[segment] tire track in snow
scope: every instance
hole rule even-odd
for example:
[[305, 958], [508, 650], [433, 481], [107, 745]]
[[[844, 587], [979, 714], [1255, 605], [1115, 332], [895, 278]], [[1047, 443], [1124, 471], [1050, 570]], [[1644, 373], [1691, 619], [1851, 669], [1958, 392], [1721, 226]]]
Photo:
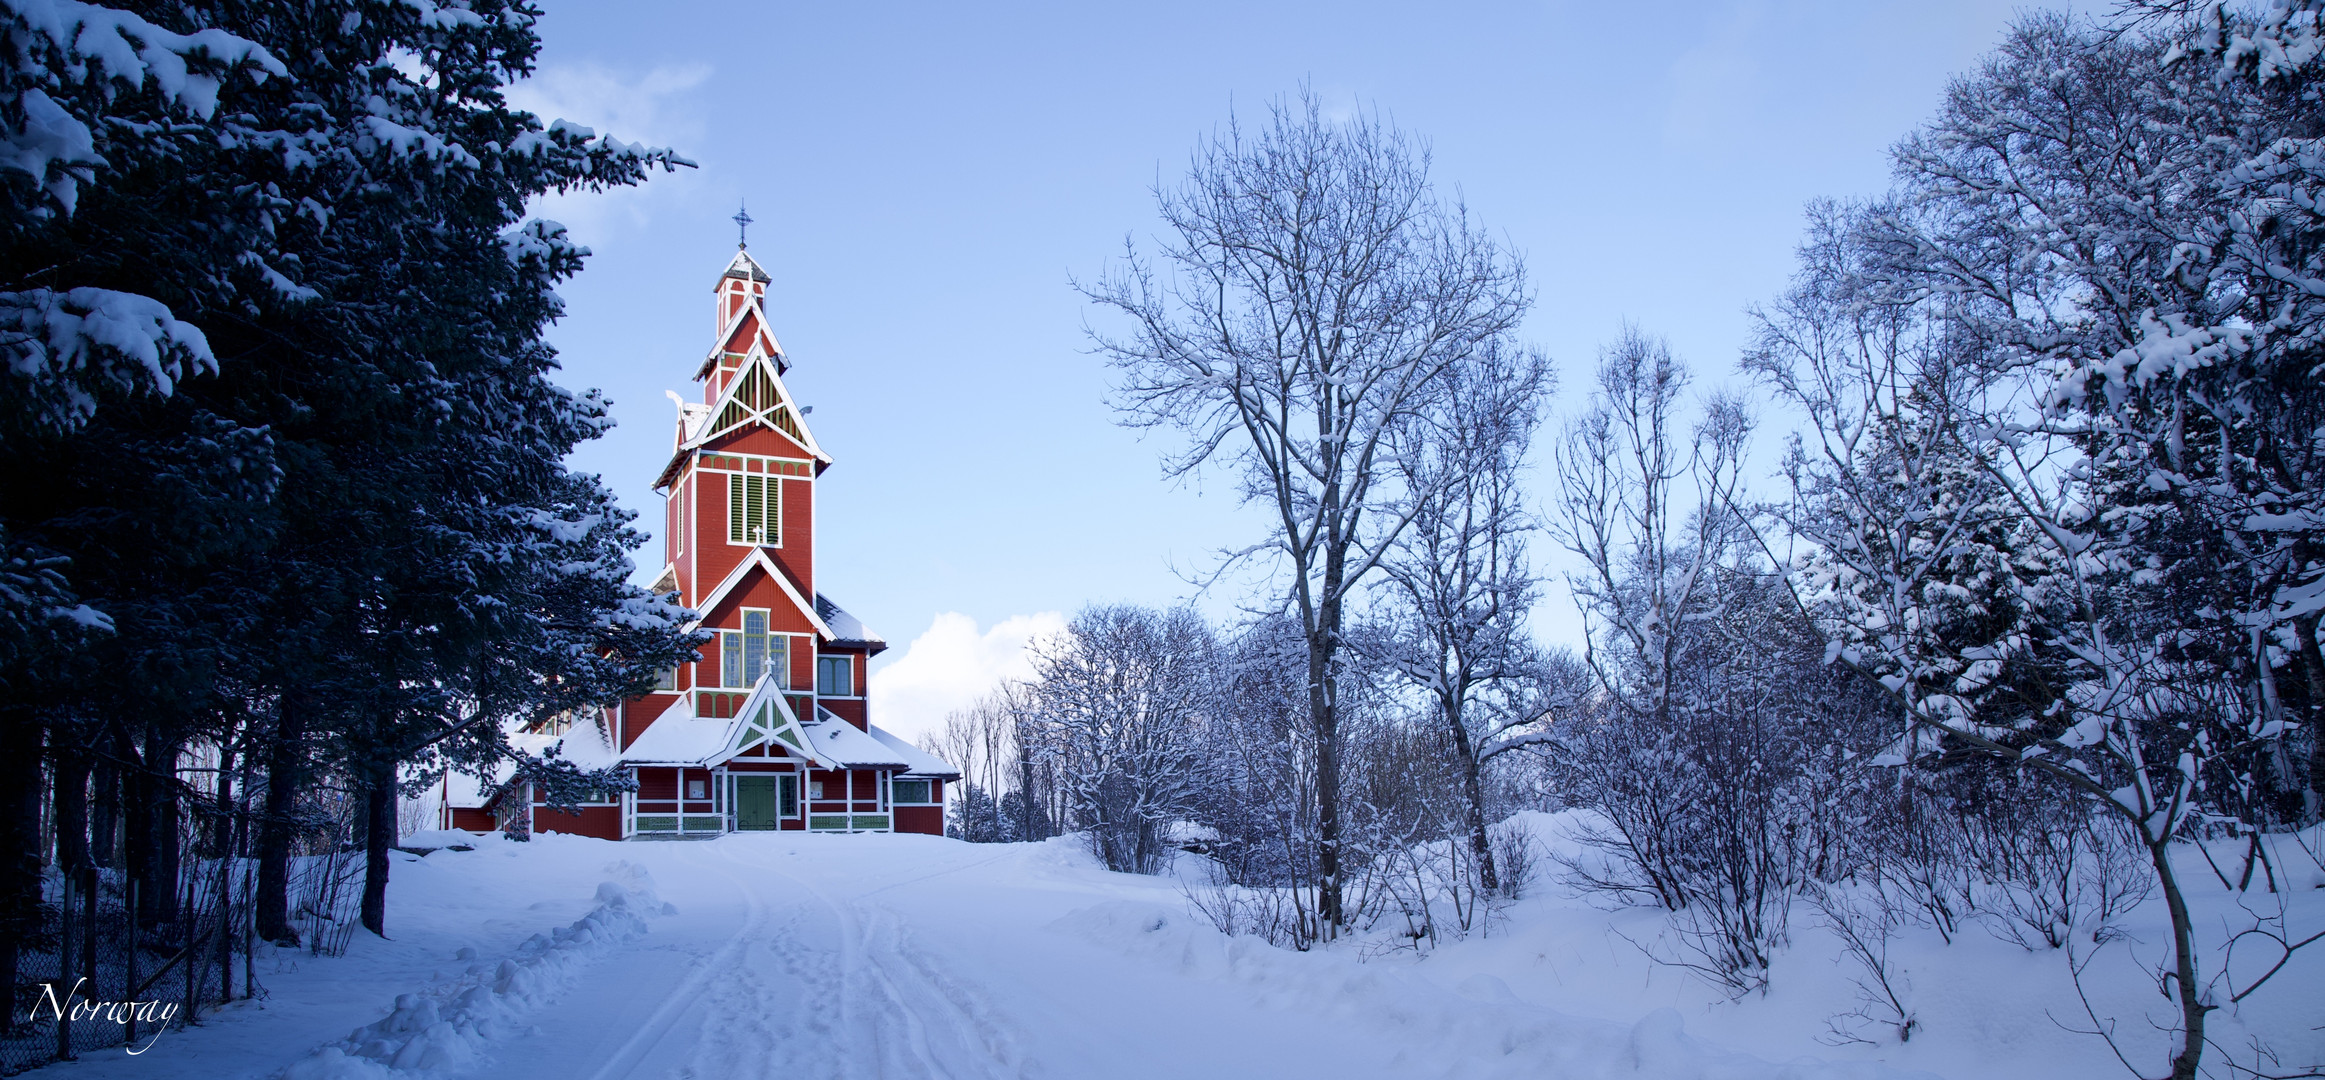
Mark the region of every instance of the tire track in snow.
[[[943, 1078], [943, 1080], [990, 1080], [1031, 1075], [1008, 1028], [983, 996], [950, 978], [922, 951], [911, 945], [902, 918], [888, 909], [866, 910], [776, 863], [753, 861], [751, 864], [788, 880], [819, 903], [832, 921], [832, 945], [828, 951], [813, 949], [804, 937], [774, 951], [802, 990], [802, 1006], [794, 1011], [804, 1031], [825, 1044], [822, 1055], [810, 1055], [810, 1062], [779, 1051], [756, 1058], [771, 1064], [776, 1058], [794, 1057], [793, 1066], [821, 1065], [815, 1072], [844, 1080]], [[728, 1071], [739, 1062], [707, 1039], [693, 1076], [735, 1075]], [[968, 868], [967, 865], [873, 888], [872, 893]], [[837, 1003], [835, 1024], [817, 1012], [813, 1002]]]
[[[741, 877], [721, 865], [708, 867], [728, 879], [743, 894], [747, 908], [743, 924], [714, 954], [702, 961], [640, 1026], [587, 1080], [621, 1080], [635, 1075], [654, 1061], [654, 1051], [668, 1038], [679, 1019], [698, 1006], [697, 998], [712, 975], [733, 968], [752, 941], [758, 938], [767, 920], [767, 906], [759, 892]], [[698, 855], [690, 861], [703, 862]]]

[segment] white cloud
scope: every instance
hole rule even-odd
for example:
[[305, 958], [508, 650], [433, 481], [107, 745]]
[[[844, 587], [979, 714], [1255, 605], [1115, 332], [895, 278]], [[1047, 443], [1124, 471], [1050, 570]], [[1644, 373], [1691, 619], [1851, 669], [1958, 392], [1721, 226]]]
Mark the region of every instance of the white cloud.
[[1061, 612], [1047, 612], [1013, 616], [981, 632], [975, 620], [963, 613], [938, 613], [931, 626], [908, 645], [904, 654], [876, 671], [870, 681], [870, 712], [876, 724], [917, 744], [924, 735], [941, 731], [947, 714], [965, 708], [1009, 678], [1027, 678], [1033, 673], [1024, 649], [1032, 638], [1063, 631], [1067, 620]]
[[[537, 114], [545, 125], [563, 119], [631, 143], [669, 147], [688, 157], [689, 147], [707, 143], [706, 110], [696, 98], [714, 71], [701, 63], [660, 66], [632, 76], [596, 63], [542, 65], [532, 77], [507, 89], [510, 105]], [[666, 177], [659, 177], [637, 189], [604, 193], [574, 192], [537, 197], [528, 209], [530, 215], [563, 222], [584, 245], [620, 225], [643, 226], [652, 215], [654, 204], [683, 196]]]
[[681, 99], [708, 81], [714, 69], [704, 64], [664, 65], [631, 78], [597, 63], [543, 65], [530, 77], [506, 90], [511, 105], [538, 114], [545, 123], [565, 119], [632, 142], [667, 144], [685, 141], [704, 132], [701, 110]]

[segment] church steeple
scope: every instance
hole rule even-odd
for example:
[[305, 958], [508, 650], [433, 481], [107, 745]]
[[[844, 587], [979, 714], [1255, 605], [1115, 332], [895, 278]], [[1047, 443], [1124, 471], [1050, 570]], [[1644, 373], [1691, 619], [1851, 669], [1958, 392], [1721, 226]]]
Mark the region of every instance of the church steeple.
[[749, 307], [758, 309], [763, 317], [765, 289], [771, 279], [765, 271], [747, 252], [747, 229], [752, 220], [745, 207], [732, 218], [738, 225], [738, 251], [723, 272], [715, 288], [714, 331], [725, 332], [740, 312]]

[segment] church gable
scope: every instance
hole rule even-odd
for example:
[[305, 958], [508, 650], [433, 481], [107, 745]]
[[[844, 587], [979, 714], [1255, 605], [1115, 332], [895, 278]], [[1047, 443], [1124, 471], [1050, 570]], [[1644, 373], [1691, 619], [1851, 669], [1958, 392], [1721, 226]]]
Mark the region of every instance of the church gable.
[[704, 612], [704, 626], [721, 625], [721, 614], [747, 607], [774, 609], [779, 607], [785, 611], [784, 622], [797, 618], [798, 632], [816, 634], [820, 640], [831, 640], [835, 635], [798, 589], [794, 587], [764, 551], [754, 550], [710, 593], [696, 601], [697, 610]]
[[789, 756], [828, 768], [837, 764], [819, 757], [783, 696], [769, 688], [763, 687], [745, 703], [731, 742], [723, 756], [729, 759], [757, 750], [749, 756]]
[[686, 442], [699, 446], [753, 425], [761, 425], [785, 435], [804, 452], [824, 458], [768, 357], [755, 354], [727, 374], [724, 387], [712, 404], [709, 420]]

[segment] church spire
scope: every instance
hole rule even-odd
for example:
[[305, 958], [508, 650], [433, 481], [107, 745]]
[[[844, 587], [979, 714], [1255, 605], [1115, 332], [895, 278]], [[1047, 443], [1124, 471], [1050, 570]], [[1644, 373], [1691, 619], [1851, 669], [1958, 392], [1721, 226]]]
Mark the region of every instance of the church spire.
[[[747, 228], [755, 221], [748, 213], [746, 204], [740, 204], [737, 214], [730, 218], [738, 225], [738, 250], [722, 275], [720, 291], [724, 292], [726, 287], [723, 282], [732, 278], [754, 283], [756, 287], [751, 290], [752, 299], [756, 299], [763, 294], [763, 286], [771, 280], [764, 270], [747, 252]], [[721, 323], [733, 313], [722, 300], [721, 309]]]

